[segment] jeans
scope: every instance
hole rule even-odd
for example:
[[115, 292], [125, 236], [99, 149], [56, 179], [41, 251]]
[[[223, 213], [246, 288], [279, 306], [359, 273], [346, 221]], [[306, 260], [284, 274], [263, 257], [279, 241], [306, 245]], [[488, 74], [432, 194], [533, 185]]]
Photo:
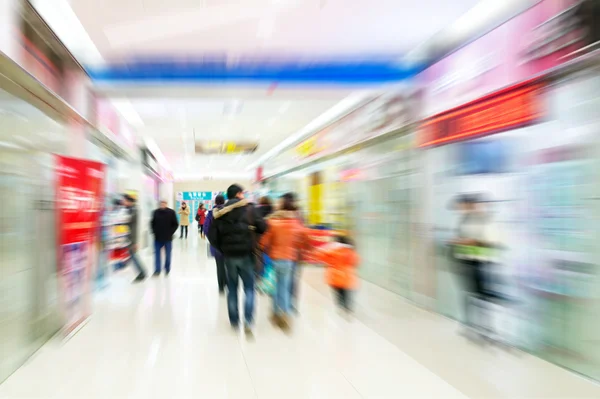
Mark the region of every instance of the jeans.
[[290, 286], [290, 304], [292, 309], [297, 309], [298, 301], [299, 282], [300, 276], [300, 272], [301, 268], [299, 266], [299, 262], [294, 262], [293, 267]]
[[184, 225], [180, 226], [180, 238], [183, 238], [184, 234], [184, 230], [185, 232], [185, 238], [189, 237], [188, 236], [188, 226], [182, 226]]
[[165, 242], [155, 240], [154, 244], [155, 254], [155, 273], [161, 273], [161, 251], [164, 246], [165, 250], [166, 258], [165, 261], [165, 271], [169, 274], [171, 267], [171, 259], [172, 245], [172, 241], [163, 241]]
[[289, 260], [272, 260], [276, 276], [276, 291], [273, 300], [273, 310], [275, 314], [282, 315], [286, 315], [290, 313], [291, 307], [291, 289], [294, 267], [294, 262]]
[[215, 257], [217, 270], [217, 275], [219, 291], [223, 292], [225, 287], [227, 284], [227, 273], [225, 267], [225, 261], [222, 255], [218, 255]]
[[241, 257], [225, 257], [225, 264], [227, 272], [228, 300], [228, 306], [229, 318], [231, 325], [235, 326], [239, 324], [238, 297], [238, 281], [240, 277], [244, 285], [245, 300], [244, 313], [246, 325], [250, 326], [253, 322], [254, 304], [254, 299], [255, 295], [254, 288], [255, 283], [254, 270], [254, 263], [252, 255]]
[[136, 252], [130, 247], [128, 249], [129, 256], [130, 254], [130, 259], [124, 262], [123, 267], [130, 261], [132, 262], [138, 274], [143, 276], [146, 274], [144, 269], [139, 260]]

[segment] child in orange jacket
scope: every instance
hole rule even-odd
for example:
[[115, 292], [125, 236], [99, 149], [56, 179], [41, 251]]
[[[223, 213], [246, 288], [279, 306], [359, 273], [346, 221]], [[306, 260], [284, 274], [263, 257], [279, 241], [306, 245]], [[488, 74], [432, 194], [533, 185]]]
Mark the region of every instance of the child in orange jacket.
[[318, 251], [318, 259], [326, 265], [326, 271], [325, 276], [327, 284], [332, 287], [336, 295], [339, 306], [348, 312], [352, 311], [351, 295], [358, 285], [358, 280], [356, 270], [360, 259], [354, 248], [350, 239], [344, 236], [336, 236], [336, 242], [326, 245]]

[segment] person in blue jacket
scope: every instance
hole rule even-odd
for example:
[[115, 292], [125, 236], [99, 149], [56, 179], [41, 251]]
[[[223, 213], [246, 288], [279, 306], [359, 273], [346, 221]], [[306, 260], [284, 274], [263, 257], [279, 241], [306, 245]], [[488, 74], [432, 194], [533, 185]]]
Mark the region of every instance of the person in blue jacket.
[[[224, 294], [225, 287], [227, 286], [227, 278], [225, 265], [225, 261], [223, 255], [215, 248], [211, 244], [210, 248], [211, 254], [216, 260], [217, 272], [218, 285], [220, 294]], [[214, 219], [213, 213], [214, 209], [222, 209], [225, 203], [225, 199], [223, 195], [219, 195], [215, 197], [215, 204], [212, 210], [209, 211], [204, 223], [203, 230], [205, 234], [207, 234]]]

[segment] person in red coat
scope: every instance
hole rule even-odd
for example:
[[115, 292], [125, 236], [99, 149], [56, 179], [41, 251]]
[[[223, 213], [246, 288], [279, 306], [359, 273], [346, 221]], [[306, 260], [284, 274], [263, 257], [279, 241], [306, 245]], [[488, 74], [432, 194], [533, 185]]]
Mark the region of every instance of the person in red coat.
[[205, 210], [204, 204], [200, 204], [196, 215], [195, 219], [198, 223], [198, 230], [200, 234], [201, 238], [205, 238], [204, 224], [206, 219], [206, 208]]

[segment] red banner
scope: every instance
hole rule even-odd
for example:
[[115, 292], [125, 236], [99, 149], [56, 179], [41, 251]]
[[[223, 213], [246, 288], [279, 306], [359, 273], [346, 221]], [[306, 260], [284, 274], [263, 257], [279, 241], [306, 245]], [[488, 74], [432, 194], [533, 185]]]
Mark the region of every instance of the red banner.
[[519, 127], [539, 120], [543, 115], [543, 109], [541, 97], [542, 86], [538, 84], [524, 84], [495, 93], [460, 107], [439, 114], [425, 120], [420, 129], [419, 136], [419, 147], [424, 147], [447, 144], [456, 141], [470, 139]]
[[105, 169], [103, 164], [92, 161], [56, 156], [56, 165], [58, 241], [58, 273], [65, 323], [65, 332], [70, 333], [91, 315], [91, 297], [92, 263], [94, 247], [94, 243], [98, 238], [100, 215], [103, 205], [102, 198]]

